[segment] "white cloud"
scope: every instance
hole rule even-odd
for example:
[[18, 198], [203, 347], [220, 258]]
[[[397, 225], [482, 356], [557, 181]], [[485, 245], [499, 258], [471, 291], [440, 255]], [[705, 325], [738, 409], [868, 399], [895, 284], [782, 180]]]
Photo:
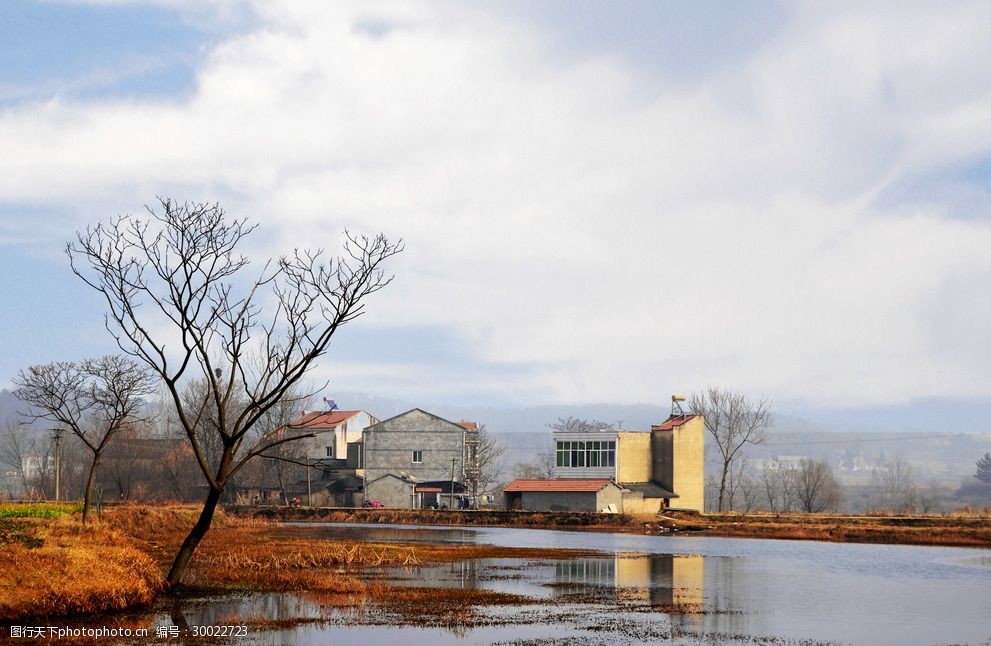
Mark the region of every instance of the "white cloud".
[[[95, 210], [131, 210], [160, 193], [223, 201], [229, 210], [264, 221], [272, 253], [299, 244], [337, 244], [340, 228], [380, 229], [409, 241], [394, 286], [376, 298], [365, 325], [442, 325], [468, 346], [480, 370], [438, 366], [427, 383], [448, 392], [486, 391], [529, 400], [534, 393], [560, 400], [647, 400], [711, 383], [821, 405], [901, 402], [919, 396], [991, 396], [982, 374], [991, 346], [984, 334], [991, 304], [965, 282], [989, 275], [990, 223], [958, 220], [932, 206], [885, 211], [873, 198], [898, 180], [971, 162], [991, 152], [991, 70], [991, 44], [981, 31], [991, 9], [982, 4], [920, 9], [904, 5], [804, 10], [751, 56], [691, 87], [642, 77], [617, 54], [564, 62], [546, 55], [541, 33], [531, 26], [460, 5], [341, 5], [259, 2], [259, 28], [214, 47], [199, 67], [196, 92], [186, 101], [29, 104], [0, 113], [0, 140], [6, 142], [0, 201], [84, 206], [86, 222]], [[425, 384], [421, 368], [373, 364], [349, 372], [355, 380], [419, 392]]]

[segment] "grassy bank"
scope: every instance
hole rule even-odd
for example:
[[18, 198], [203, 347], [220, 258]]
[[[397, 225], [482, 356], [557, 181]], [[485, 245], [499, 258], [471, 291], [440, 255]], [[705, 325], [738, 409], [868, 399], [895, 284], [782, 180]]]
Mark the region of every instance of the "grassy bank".
[[259, 507], [231, 507], [229, 512], [240, 517], [276, 521], [302, 521], [354, 523], [515, 527], [661, 534], [682, 532], [723, 537], [761, 538], [899, 544], [991, 547], [991, 514], [981, 512], [917, 516], [852, 516], [809, 514], [700, 514], [688, 512], [668, 512], [661, 516], [647, 515], [604, 514], [580, 512], [473, 511]]
[[912, 516], [887, 516], [883, 515], [849, 516], [814, 514], [689, 514], [673, 512], [650, 522], [646, 527], [650, 533], [690, 532], [706, 535], [728, 537], [831, 541], [836, 542], [975, 547], [991, 547], [991, 514], [963, 514]]
[[0, 620], [11, 620], [31, 616], [49, 616], [118, 610], [150, 602], [161, 586], [161, 577], [156, 563], [124, 534], [102, 524], [83, 525], [72, 516], [73, 508], [64, 506], [36, 506], [33, 517], [25, 506], [6, 506], [0, 507]]
[[[40, 510], [34, 519], [24, 514], [0, 520], [0, 620], [10, 621], [28, 618], [103, 612], [148, 604], [163, 590], [163, 575], [198, 514], [197, 506], [152, 507], [128, 505], [106, 509], [98, 520], [83, 526], [77, 514], [52, 518]], [[213, 527], [200, 545], [178, 593], [194, 594], [245, 591], [302, 591], [320, 596], [321, 604], [359, 606], [369, 602], [411, 608], [428, 600], [453, 594], [449, 591], [367, 584], [356, 576], [362, 568], [385, 566], [413, 566], [480, 558], [568, 558], [592, 553], [586, 551], [465, 545], [415, 545], [330, 541], [304, 529], [285, 528], [263, 519], [233, 517], [221, 511], [216, 515]], [[524, 597], [481, 590], [459, 590], [443, 612], [472, 605], [528, 602]]]

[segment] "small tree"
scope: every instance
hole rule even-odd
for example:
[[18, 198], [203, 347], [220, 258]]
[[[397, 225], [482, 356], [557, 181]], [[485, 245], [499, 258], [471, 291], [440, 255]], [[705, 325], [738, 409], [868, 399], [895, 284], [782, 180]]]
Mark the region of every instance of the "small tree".
[[476, 507], [479, 494], [486, 492], [493, 487], [499, 476], [501, 461], [505, 448], [493, 434], [489, 432], [485, 424], [480, 424], [477, 431], [478, 435], [474, 456], [469, 456], [468, 461], [473, 467], [466, 469], [466, 484], [472, 500]]
[[795, 493], [800, 509], [808, 513], [815, 513], [835, 509], [840, 499], [840, 487], [829, 464], [825, 462], [803, 459], [792, 474]]
[[16, 472], [19, 482], [22, 496], [27, 496], [30, 489], [27, 474], [26, 464], [28, 457], [34, 448], [23, 427], [8, 422], [0, 430], [0, 463], [9, 466]]
[[59, 362], [33, 367], [19, 373], [13, 380], [16, 386], [15, 395], [33, 409], [21, 414], [30, 421], [43, 420], [60, 425], [71, 432], [93, 455], [84, 489], [83, 523], [88, 517], [98, 467], [109, 442], [130, 423], [141, 420], [142, 397], [153, 392], [153, 378], [148, 372], [131, 359], [119, 356], [106, 356], [98, 359], [87, 360], [78, 365], [72, 362]]
[[991, 453], [985, 453], [984, 457], [977, 461], [976, 468], [975, 478], [984, 483], [991, 485]]
[[874, 495], [874, 505], [876, 509], [905, 513], [914, 512], [917, 506], [918, 484], [914, 470], [908, 461], [901, 455], [897, 455], [872, 471], [872, 487]]
[[[229, 219], [219, 205], [181, 203], [159, 198], [160, 210], [148, 209], [148, 217], [122, 216], [86, 229], [66, 248], [74, 272], [105, 299], [107, 328], [122, 350], [148, 366], [163, 381], [178, 423], [188, 440], [208, 489], [199, 518], [179, 548], [165, 581], [170, 585], [178, 584], [195, 550], [210, 527], [216, 507], [227, 486], [248, 461], [280, 444], [306, 436], [256, 438], [252, 431], [259, 420], [301, 380], [327, 350], [339, 328], [363, 314], [366, 298], [392, 281], [382, 272], [383, 263], [402, 250], [402, 243], [390, 243], [382, 234], [371, 238], [346, 233], [343, 257], [327, 260], [321, 251], [297, 250], [273, 262], [266, 262], [252, 278], [245, 275], [250, 263], [239, 251], [245, 238], [256, 228], [243, 219]], [[184, 405], [182, 384], [201, 378], [216, 418], [208, 434], [222, 446], [215, 464], [207, 460], [205, 440], [197, 420]], [[262, 305], [268, 307], [269, 315], [262, 320]], [[261, 359], [251, 362], [252, 352]]]
[[753, 403], [743, 395], [711, 387], [704, 391], [693, 394], [688, 402], [693, 413], [703, 415], [706, 429], [714, 439], [719, 456], [720, 477], [718, 489], [718, 511], [724, 511], [727, 499], [729, 479], [734, 462], [739, 458], [741, 449], [748, 444], [757, 445], [765, 443], [767, 438], [766, 431], [772, 422], [771, 403], [766, 398]]
[[551, 428], [558, 431], [573, 432], [586, 432], [604, 430], [612, 428], [612, 424], [598, 420], [587, 420], [570, 416], [566, 417], [559, 417], [557, 421], [547, 425]]
[[534, 455], [532, 460], [524, 462], [518, 462], [514, 464], [512, 469], [513, 477], [517, 479], [551, 479], [554, 477], [555, 459], [555, 453], [552, 451], [541, 451]]

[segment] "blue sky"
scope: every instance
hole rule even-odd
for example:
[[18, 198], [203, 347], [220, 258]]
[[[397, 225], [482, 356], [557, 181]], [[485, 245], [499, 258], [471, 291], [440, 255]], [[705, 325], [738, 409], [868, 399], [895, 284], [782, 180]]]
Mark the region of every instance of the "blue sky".
[[69, 271], [62, 248], [76, 230], [121, 212], [136, 212], [160, 195], [221, 203], [263, 225], [248, 250], [261, 259], [307, 244], [335, 249], [345, 227], [406, 238], [408, 251], [393, 265], [397, 281], [371, 303], [369, 315], [343, 334], [314, 377], [339, 390], [481, 405], [657, 401], [711, 384], [775, 398], [781, 410], [832, 420], [845, 410], [896, 417], [955, 407], [967, 411], [967, 424], [991, 429], [991, 340], [989, 183], [991, 174], [991, 47], [983, 31], [991, 12], [983, 3], [814, 4], [629, 2], [384, 3], [120, 1], [12, 2], [0, 4], [0, 265], [3, 272], [0, 384], [27, 365], [112, 351], [99, 303]]

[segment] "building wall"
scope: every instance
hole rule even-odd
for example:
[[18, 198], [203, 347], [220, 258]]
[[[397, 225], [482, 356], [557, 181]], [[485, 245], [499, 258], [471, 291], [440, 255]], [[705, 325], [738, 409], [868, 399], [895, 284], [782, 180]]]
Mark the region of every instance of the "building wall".
[[[556, 466], [555, 460], [554, 478], [561, 479], [616, 479], [617, 467], [613, 466], [601, 467], [570, 467]], [[617, 441], [617, 433], [606, 431], [593, 431], [591, 432], [555, 432], [553, 436], [555, 459], [557, 455], [556, 449], [557, 442], [566, 441]], [[617, 442], [616, 453], [616, 463], [619, 463], [619, 447]]]
[[680, 496], [670, 502], [673, 507], [704, 511], [704, 448], [705, 434], [704, 417], [696, 416], [674, 430], [672, 439], [673, 461], [673, 469], [672, 490]]
[[592, 511], [599, 511], [611, 504], [615, 505], [616, 510], [621, 513], [624, 513], [622, 489], [610, 483], [596, 494], [596, 503]]
[[[454, 481], [463, 483], [463, 458], [465, 430], [461, 426], [418, 410], [414, 410], [368, 427], [364, 432], [364, 470], [366, 482], [370, 482], [384, 475], [406, 473], [420, 482], [431, 481], [448, 481], [452, 479], [452, 457], [454, 461]], [[412, 463], [413, 450], [422, 451], [422, 463]]]
[[[324, 459], [330, 457], [343, 459], [347, 458], [347, 443], [356, 441], [361, 438], [364, 429], [377, 422], [376, 418], [361, 410], [354, 416], [348, 419], [335, 429], [315, 431], [315, 437], [300, 440], [305, 456], [311, 460]], [[333, 447], [333, 456], [327, 456], [327, 447]]]
[[364, 500], [378, 500], [387, 508], [409, 509], [413, 507], [413, 483], [389, 475], [372, 481], [367, 481]]
[[645, 498], [641, 492], [629, 492], [623, 495], [623, 503], [621, 509], [623, 513], [638, 514], [657, 514], [664, 506], [664, 500], [660, 498]]
[[[652, 480], [664, 488], [677, 494], [678, 492], [673, 485], [673, 473], [674, 469], [673, 452], [673, 430], [651, 431]], [[678, 499], [672, 499], [672, 506], [678, 506]]]
[[522, 492], [522, 509], [538, 511], [598, 511], [596, 492]]
[[651, 480], [652, 465], [651, 460], [651, 434], [647, 432], [636, 432], [624, 431], [617, 434], [616, 480], [621, 483], [629, 482], [634, 483], [647, 482]]

